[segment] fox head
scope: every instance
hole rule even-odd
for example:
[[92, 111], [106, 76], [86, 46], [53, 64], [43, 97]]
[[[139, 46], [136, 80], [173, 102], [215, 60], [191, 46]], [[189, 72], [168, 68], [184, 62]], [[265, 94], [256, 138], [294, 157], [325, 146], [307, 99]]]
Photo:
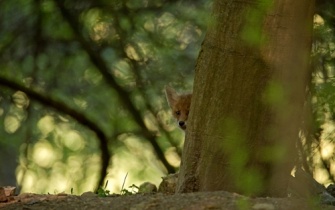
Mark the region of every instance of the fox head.
[[191, 103], [191, 100], [192, 94], [178, 94], [174, 89], [169, 86], [166, 86], [165, 89], [166, 97], [169, 105], [172, 110], [173, 115], [177, 120], [179, 127], [184, 130], [186, 129], [187, 121]]

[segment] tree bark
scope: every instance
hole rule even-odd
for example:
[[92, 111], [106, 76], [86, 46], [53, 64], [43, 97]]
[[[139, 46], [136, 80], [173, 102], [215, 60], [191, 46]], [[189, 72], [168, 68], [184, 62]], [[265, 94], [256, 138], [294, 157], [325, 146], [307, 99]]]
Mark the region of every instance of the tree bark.
[[302, 118], [302, 109], [305, 98], [305, 91], [308, 83], [309, 65], [309, 56], [311, 44], [314, 0], [308, 0], [274, 0], [272, 5], [265, 6], [264, 1], [215, 0], [213, 6], [213, 24], [210, 25], [197, 61], [192, 102], [178, 183], [176, 192], [208, 191], [225, 190], [240, 193], [254, 195], [285, 196], [295, 151], [295, 142], [297, 141]]

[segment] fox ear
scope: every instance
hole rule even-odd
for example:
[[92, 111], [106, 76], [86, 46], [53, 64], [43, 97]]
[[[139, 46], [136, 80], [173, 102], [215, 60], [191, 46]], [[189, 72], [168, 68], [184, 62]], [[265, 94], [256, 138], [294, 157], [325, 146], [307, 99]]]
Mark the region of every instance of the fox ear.
[[171, 87], [167, 85], [166, 87], [165, 85], [165, 92], [168, 103], [171, 108], [173, 107], [178, 99], [179, 96], [175, 90]]

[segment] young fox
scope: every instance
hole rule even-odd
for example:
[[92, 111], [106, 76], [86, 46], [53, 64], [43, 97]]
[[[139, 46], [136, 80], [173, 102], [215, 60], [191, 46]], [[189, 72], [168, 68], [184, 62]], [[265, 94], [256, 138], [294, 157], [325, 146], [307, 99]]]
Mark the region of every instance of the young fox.
[[184, 130], [186, 129], [188, 116], [190, 108], [192, 94], [178, 94], [174, 89], [169, 86], [166, 86], [165, 89], [166, 97], [169, 105], [172, 110], [173, 115], [177, 120], [179, 127]]

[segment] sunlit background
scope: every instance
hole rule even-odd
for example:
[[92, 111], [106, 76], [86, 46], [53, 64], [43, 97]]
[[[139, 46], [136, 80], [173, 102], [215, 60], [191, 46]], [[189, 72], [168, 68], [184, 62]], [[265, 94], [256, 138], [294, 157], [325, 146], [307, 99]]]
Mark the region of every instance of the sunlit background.
[[[0, 76], [22, 84], [40, 93], [62, 102], [78, 111], [96, 123], [103, 131], [109, 140], [108, 145], [112, 155], [106, 178], [104, 183], [111, 192], [120, 193], [123, 182], [125, 188], [134, 184], [138, 186], [143, 182], [148, 181], [158, 185], [168, 171], [154, 152], [153, 147], [146, 138], [145, 131], [140, 128], [135, 120], [132, 112], [121, 102], [116, 90], [111, 85], [92, 60], [86, 48], [82, 46], [79, 40], [84, 38], [96, 55], [100, 57], [116, 82], [127, 94], [120, 97], [127, 97], [140, 115], [148, 131], [153, 135], [169, 164], [177, 171], [180, 163], [180, 153], [183, 143], [184, 133], [176, 127], [165, 99], [164, 86], [169, 84], [181, 91], [191, 91], [195, 62], [204, 36], [209, 14], [210, 2], [148, 1], [59, 1], [70, 14], [70, 21], [54, 0], [20, 0], [15, 2], [7, 1], [0, 1], [1, 30], [0, 35]], [[21, 192], [52, 193], [62, 192], [80, 194], [86, 191], [94, 191], [100, 175], [101, 163], [101, 153], [96, 133], [55, 107], [43, 105], [23, 92], [1, 87], [0, 92], [0, 143], [1, 185], [16, 185], [20, 187]], [[71, 25], [71, 21], [75, 21], [75, 27]], [[80, 32], [80, 38], [75, 32]]]

